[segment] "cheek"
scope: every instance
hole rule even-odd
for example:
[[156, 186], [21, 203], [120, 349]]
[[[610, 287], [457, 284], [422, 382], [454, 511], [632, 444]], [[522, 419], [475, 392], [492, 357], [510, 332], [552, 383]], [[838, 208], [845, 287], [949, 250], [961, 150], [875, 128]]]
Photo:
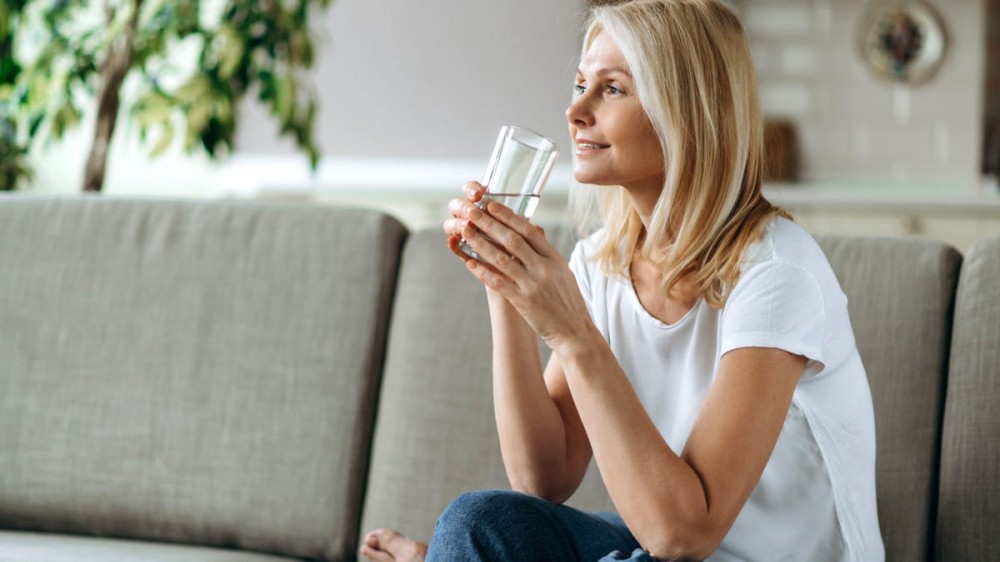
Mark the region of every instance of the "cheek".
[[663, 153], [659, 139], [653, 130], [651, 126], [646, 123], [646, 130], [639, 141], [641, 149], [637, 151], [642, 154], [645, 159], [662, 167], [663, 163]]

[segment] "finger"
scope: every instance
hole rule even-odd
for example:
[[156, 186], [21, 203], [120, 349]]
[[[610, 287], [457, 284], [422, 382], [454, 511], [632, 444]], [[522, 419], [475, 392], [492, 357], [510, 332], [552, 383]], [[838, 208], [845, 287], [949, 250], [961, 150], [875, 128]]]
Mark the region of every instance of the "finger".
[[449, 203], [448, 208], [453, 217], [458, 218], [466, 218], [476, 220], [483, 217], [485, 213], [475, 204], [466, 199], [452, 199]]
[[474, 259], [466, 260], [466, 266], [469, 272], [481, 282], [488, 287], [497, 292], [509, 300], [516, 296], [516, 286], [511, 280], [488, 266]]
[[533, 265], [537, 263], [539, 255], [527, 238], [540, 236], [537, 230], [527, 220], [520, 217], [521, 223], [529, 226], [524, 229], [528, 234], [527, 236], [510, 225], [499, 217], [505, 217], [517, 216], [510, 209], [498, 203], [491, 202], [486, 208], [493, 208], [499, 216], [494, 216], [488, 212], [484, 213], [480, 210], [481, 218], [475, 219], [476, 211], [469, 211], [470, 222], [496, 245], [525, 264]]
[[443, 231], [450, 236], [461, 236], [462, 231], [466, 229], [469, 223], [467, 219], [460, 219], [455, 218], [446, 220], [443, 224]]
[[456, 236], [452, 235], [447, 238], [446, 243], [451, 252], [464, 261], [473, 260], [473, 258], [463, 251], [461, 244], [464, 238], [460, 235]]
[[463, 186], [463, 191], [469, 201], [476, 202], [482, 199], [486, 191], [485, 187], [478, 182], [471, 181], [465, 183]]
[[515, 282], [524, 275], [524, 266], [517, 258], [509, 254], [470, 226], [462, 234], [466, 243], [481, 256], [480, 262], [510, 278]]
[[[548, 257], [558, 252], [546, 239], [543, 229], [533, 224], [526, 218], [515, 213], [512, 209], [492, 200], [485, 206], [489, 216], [502, 223], [515, 232], [537, 253], [543, 256]], [[520, 256], [511, 249], [513, 254]]]

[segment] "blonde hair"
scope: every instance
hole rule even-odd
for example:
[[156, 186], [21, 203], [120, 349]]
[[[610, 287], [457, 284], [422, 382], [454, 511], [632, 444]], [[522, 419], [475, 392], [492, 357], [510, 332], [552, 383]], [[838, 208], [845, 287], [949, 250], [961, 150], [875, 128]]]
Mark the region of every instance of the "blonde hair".
[[582, 234], [588, 232], [588, 218], [596, 209], [607, 232], [598, 245], [595, 258], [607, 275], [624, 275], [637, 247], [642, 244], [641, 254], [661, 271], [663, 292], [668, 293], [681, 278], [690, 275], [697, 291], [712, 306], [720, 309], [738, 279], [743, 254], [751, 243], [759, 239], [764, 224], [775, 215], [789, 216], [769, 203], [761, 193], [763, 166], [763, 127], [752, 60], [742, 25], [729, 8], [716, 0], [632, 0], [621, 4], [593, 7], [583, 46], [584, 54], [600, 32], [606, 32], [617, 42], [631, 70], [640, 102], [660, 140], [665, 164], [665, 182], [646, 231], [624, 188], [573, 189], [573, 206]]

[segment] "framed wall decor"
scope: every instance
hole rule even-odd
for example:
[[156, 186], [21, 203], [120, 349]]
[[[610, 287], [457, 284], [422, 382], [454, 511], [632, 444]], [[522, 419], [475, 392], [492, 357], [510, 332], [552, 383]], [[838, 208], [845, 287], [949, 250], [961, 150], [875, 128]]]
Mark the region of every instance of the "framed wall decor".
[[918, 0], [881, 1], [872, 2], [862, 13], [857, 32], [857, 47], [861, 58], [869, 70], [878, 78], [898, 84], [917, 85], [925, 82], [932, 78], [944, 59], [946, 44], [945, 29], [938, 15], [930, 5]]

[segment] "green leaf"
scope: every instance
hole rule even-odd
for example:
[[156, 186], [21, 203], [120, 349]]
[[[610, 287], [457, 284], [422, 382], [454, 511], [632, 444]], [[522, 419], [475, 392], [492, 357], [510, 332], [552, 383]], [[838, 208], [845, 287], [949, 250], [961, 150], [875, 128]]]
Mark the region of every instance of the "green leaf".
[[185, 141], [185, 148], [190, 150], [196, 143], [203, 134], [208, 125], [211, 115], [211, 102], [204, 99], [192, 105], [188, 110], [187, 115], [188, 126]]
[[67, 100], [54, 115], [52, 122], [52, 131], [54, 138], [59, 139], [63, 136], [66, 131], [75, 127], [81, 122], [81, 114], [71, 102]]
[[161, 124], [163, 131], [158, 141], [152, 148], [150, 152], [150, 157], [153, 158], [160, 156], [163, 152], [167, 150], [172, 142], [175, 135], [175, 130], [173, 125], [169, 119], [165, 119]]
[[290, 122], [292, 118], [295, 106], [295, 87], [294, 80], [290, 77], [276, 80], [276, 89], [273, 107], [277, 117], [282, 124], [286, 124]]
[[40, 114], [37, 114], [32, 116], [30, 120], [29, 127], [29, 137], [33, 139], [36, 135], [44, 119], [44, 115]]
[[243, 61], [246, 53], [246, 43], [231, 26], [226, 25], [222, 29], [218, 38], [221, 41], [220, 54], [219, 77], [224, 80], [229, 80]]
[[203, 97], [210, 87], [208, 81], [204, 76], [200, 74], [191, 78], [174, 93], [175, 98], [182, 104], [192, 104]]

